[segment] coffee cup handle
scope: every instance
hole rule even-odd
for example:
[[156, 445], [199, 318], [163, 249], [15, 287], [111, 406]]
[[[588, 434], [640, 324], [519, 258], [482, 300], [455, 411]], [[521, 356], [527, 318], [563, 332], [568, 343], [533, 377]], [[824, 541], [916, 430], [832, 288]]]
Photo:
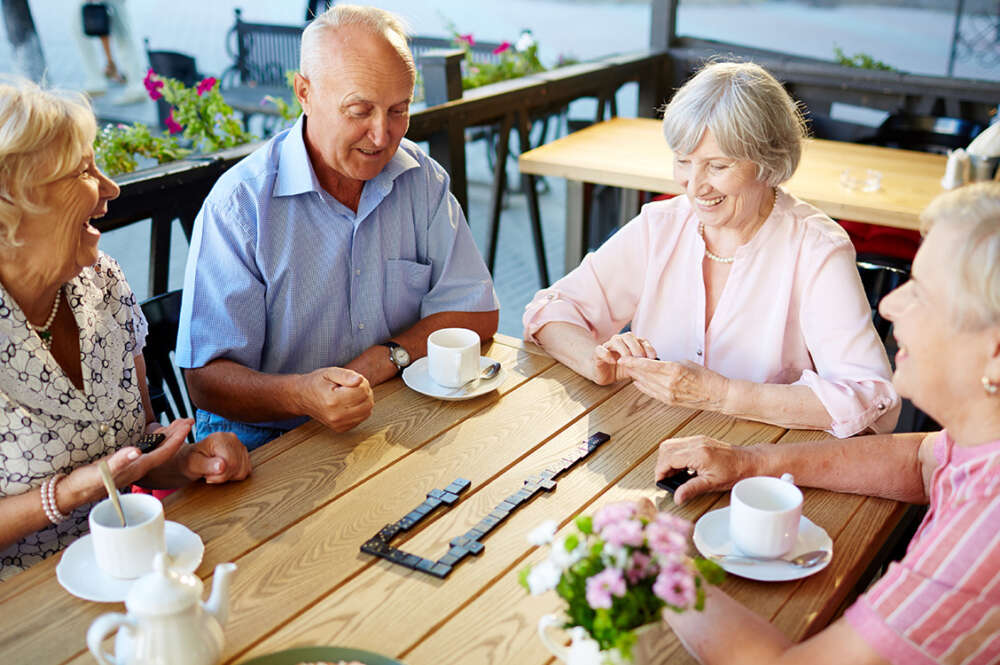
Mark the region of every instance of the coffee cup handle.
[[136, 626], [134, 621], [125, 614], [117, 613], [109, 613], [100, 616], [91, 625], [87, 633], [87, 644], [88, 648], [97, 661], [102, 665], [119, 665], [119, 661], [106, 652], [102, 646], [104, 640], [119, 628], [124, 627], [131, 632]]
[[785, 473], [781, 475], [780, 480], [795, 485], [795, 480], [793, 474]]
[[548, 631], [560, 625], [560, 620], [554, 614], [547, 614], [540, 617], [538, 624], [538, 633], [542, 642], [551, 653], [557, 658], [564, 663], [568, 663], [568, 649], [564, 646], [552, 640], [549, 636]]

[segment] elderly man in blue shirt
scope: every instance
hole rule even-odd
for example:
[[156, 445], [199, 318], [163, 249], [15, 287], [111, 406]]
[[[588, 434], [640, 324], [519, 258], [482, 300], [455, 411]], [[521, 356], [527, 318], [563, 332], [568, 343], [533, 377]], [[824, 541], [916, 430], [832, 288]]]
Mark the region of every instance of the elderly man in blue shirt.
[[313, 21], [303, 32], [300, 70], [293, 87], [305, 113], [291, 129], [284, 131], [224, 174], [207, 198], [196, 222], [186, 271], [177, 356], [196, 406], [199, 437], [211, 431], [232, 431], [251, 449], [312, 417], [338, 432], [350, 429], [368, 417], [374, 404], [370, 386], [394, 377], [413, 360], [426, 354], [426, 336], [440, 327], [466, 327], [488, 340], [496, 331], [499, 305], [491, 280], [455, 198], [449, 193], [449, 175], [416, 145], [405, 138], [416, 71], [401, 23], [393, 14], [375, 8], [337, 5]]

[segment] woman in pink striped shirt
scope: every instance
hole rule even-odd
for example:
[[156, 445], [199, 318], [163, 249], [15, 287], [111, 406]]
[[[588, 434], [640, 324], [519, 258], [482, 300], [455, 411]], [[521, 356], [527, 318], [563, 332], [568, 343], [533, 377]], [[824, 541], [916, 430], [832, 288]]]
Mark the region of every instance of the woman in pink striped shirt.
[[942, 432], [867, 436], [834, 441], [738, 448], [702, 437], [663, 441], [655, 473], [658, 479], [689, 467], [698, 473], [673, 495], [678, 503], [707, 491], [727, 489], [742, 476], [793, 474], [801, 485], [929, 504], [929, 509], [905, 555], [836, 622], [800, 644], [791, 644], [777, 629], [715, 588], [709, 590], [705, 612], [665, 613], [665, 618], [689, 649], [705, 663], [805, 663], [809, 665], [897, 663], [974, 665], [1000, 662], [1000, 183], [979, 183], [937, 197], [922, 215], [926, 237], [914, 261], [911, 280], [882, 300], [879, 311], [894, 323], [899, 349], [893, 381], [898, 390], [945, 427]]
[[[652, 203], [567, 276], [535, 295], [524, 316], [525, 337], [542, 345], [554, 358], [601, 385], [628, 378], [642, 391], [665, 403], [715, 411], [794, 428], [823, 429], [841, 438], [865, 431], [891, 432], [898, 416], [898, 397], [891, 384], [888, 358], [871, 322], [871, 312], [856, 268], [854, 249], [846, 233], [824, 213], [779, 188], [797, 168], [805, 132], [802, 114], [781, 84], [759, 66], [748, 63], [717, 63], [707, 66], [679, 90], [665, 110], [664, 134], [675, 155], [674, 174], [686, 195]], [[631, 331], [618, 334], [629, 323]]]

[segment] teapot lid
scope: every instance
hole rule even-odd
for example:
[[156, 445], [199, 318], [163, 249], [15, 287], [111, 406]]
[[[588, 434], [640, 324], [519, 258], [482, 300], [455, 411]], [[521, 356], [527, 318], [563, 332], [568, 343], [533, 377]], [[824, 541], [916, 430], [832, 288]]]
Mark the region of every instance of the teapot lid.
[[173, 614], [182, 611], [200, 601], [203, 588], [203, 582], [193, 574], [180, 573], [167, 567], [165, 553], [157, 553], [154, 558], [152, 571], [135, 581], [128, 592], [125, 602], [126, 608], [131, 612], [149, 616]]

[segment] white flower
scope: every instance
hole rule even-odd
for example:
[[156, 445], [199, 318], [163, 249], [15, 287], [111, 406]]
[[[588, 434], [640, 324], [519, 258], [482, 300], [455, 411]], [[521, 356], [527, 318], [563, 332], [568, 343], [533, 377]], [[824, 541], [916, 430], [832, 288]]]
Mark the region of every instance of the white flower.
[[531, 595], [539, 595], [555, 588], [558, 583], [562, 573], [561, 569], [557, 566], [549, 559], [545, 559], [532, 567], [527, 577], [527, 581]]
[[539, 525], [528, 534], [527, 538], [530, 544], [537, 546], [541, 546], [551, 543], [558, 527], [558, 523], [554, 520], [547, 520]]
[[520, 52], [524, 52], [532, 46], [535, 45], [535, 41], [530, 30], [525, 29], [521, 33], [519, 38], [515, 46], [515, 49]]
[[621, 570], [625, 569], [629, 562], [628, 551], [624, 546], [618, 546], [611, 543], [605, 542], [604, 546], [601, 553], [601, 558], [606, 566], [615, 568]]
[[577, 546], [571, 551], [567, 551], [565, 537], [553, 544], [549, 559], [561, 570], [564, 570], [585, 557], [587, 553], [587, 547], [583, 540], [579, 540]]

